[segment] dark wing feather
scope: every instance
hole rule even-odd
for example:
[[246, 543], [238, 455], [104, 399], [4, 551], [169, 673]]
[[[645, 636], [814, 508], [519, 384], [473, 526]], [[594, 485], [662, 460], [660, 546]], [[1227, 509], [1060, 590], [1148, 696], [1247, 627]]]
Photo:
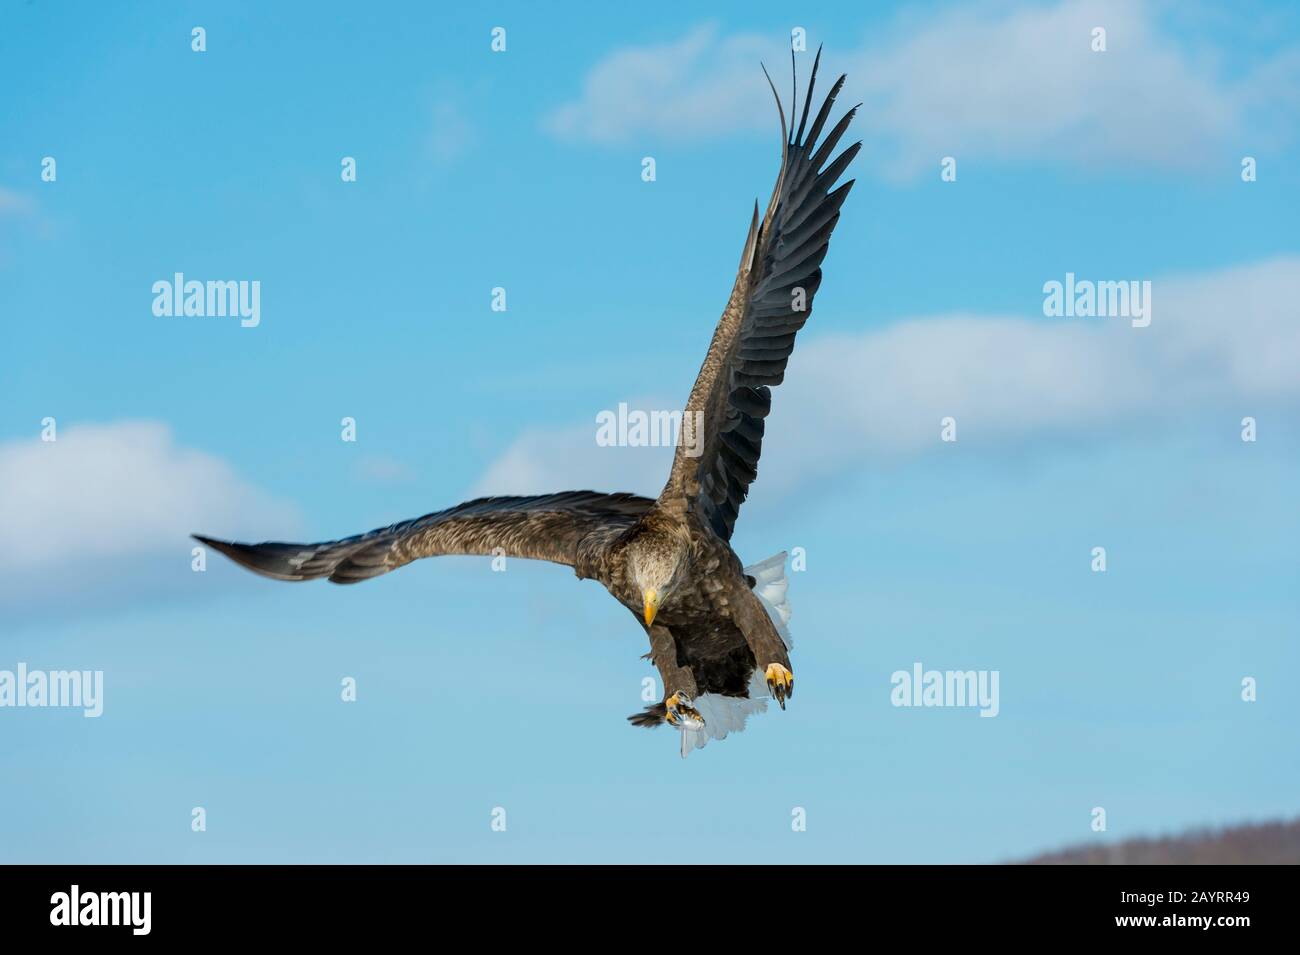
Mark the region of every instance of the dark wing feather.
[[837, 79], [804, 137], [820, 55], [818, 51], [797, 132], [788, 140], [784, 114], [778, 98], [784, 144], [781, 172], [761, 224], [756, 206], [736, 283], [687, 404], [684, 429], [700, 420], [702, 434], [684, 432], [686, 439], [678, 446], [670, 479], [659, 500], [665, 507], [691, 507], [722, 540], [730, 540], [738, 512], [756, 475], [766, 417], [770, 409], [771, 388], [781, 383], [796, 336], [807, 320], [821, 277], [821, 264], [852, 180], [836, 187], [836, 182], [862, 145], [855, 142], [827, 164], [857, 108], [850, 110], [830, 131], [823, 142], [817, 143], [845, 77]]
[[353, 583], [386, 573], [414, 560], [429, 556], [503, 553], [508, 556], [546, 560], [572, 566], [578, 558], [580, 543], [608, 543], [634, 524], [654, 502], [632, 494], [603, 494], [587, 490], [537, 496], [481, 498], [415, 519], [340, 540], [313, 544], [271, 542], [256, 544], [231, 543], [195, 535], [197, 539], [254, 572], [274, 579], [297, 581], [326, 577], [334, 583]]

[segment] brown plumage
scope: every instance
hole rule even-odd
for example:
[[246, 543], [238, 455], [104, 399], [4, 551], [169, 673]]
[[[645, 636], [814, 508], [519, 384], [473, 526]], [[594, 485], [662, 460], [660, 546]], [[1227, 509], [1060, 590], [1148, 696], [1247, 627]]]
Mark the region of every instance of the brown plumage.
[[739, 510], [756, 475], [772, 388], [780, 383], [797, 334], [807, 320], [821, 277], [820, 265], [852, 182], [835, 184], [861, 146], [857, 142], [830, 159], [856, 109], [845, 114], [819, 144], [818, 140], [845, 77], [840, 76], [809, 126], [819, 50], [796, 132], [790, 137], [778, 96], [783, 144], [780, 174], [763, 217], [755, 206], [736, 281], [686, 405], [683, 422], [701, 420], [703, 432], [678, 446], [668, 480], [657, 501], [634, 495], [576, 491], [536, 496], [483, 498], [349, 538], [317, 544], [231, 543], [195, 535], [197, 539], [259, 574], [281, 580], [327, 579], [350, 584], [386, 573], [419, 558], [446, 554], [509, 555], [571, 565], [578, 577], [597, 580], [642, 621], [650, 641], [650, 656], [663, 678], [664, 700], [629, 718], [636, 725], [657, 726], [664, 722], [699, 730], [705, 721], [692, 702], [707, 694], [730, 700], [746, 700], [756, 671], [783, 708], [794, 691], [786, 643], [729, 542]]

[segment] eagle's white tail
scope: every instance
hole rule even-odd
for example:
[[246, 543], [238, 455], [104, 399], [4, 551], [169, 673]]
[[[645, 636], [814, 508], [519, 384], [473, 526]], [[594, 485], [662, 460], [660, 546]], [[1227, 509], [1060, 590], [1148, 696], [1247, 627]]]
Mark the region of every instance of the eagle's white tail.
[[[742, 698], [705, 693], [692, 701], [706, 724], [698, 729], [681, 730], [681, 754], [684, 759], [693, 749], [703, 747], [711, 739], [723, 739], [731, 732], [742, 732], [750, 715], [767, 711], [768, 692], [763, 673], [755, 669], [748, 690], [749, 698]], [[785, 576], [786, 555], [784, 551], [744, 569], [744, 573], [756, 579], [753, 590], [767, 611], [787, 648], [793, 647], [788, 625], [792, 611], [788, 601], [788, 583]]]
[[788, 582], [785, 575], [785, 565], [788, 554], [784, 551], [753, 565], [743, 569], [746, 574], [755, 578], [756, 583], [753, 590], [767, 610], [788, 650], [792, 648], [792, 640], [788, 627], [792, 611], [788, 602]]

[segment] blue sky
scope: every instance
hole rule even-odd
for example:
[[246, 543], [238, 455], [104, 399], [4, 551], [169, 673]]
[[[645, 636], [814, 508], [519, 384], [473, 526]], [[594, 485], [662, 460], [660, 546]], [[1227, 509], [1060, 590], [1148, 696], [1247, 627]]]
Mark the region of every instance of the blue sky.
[[[0, 668], [103, 669], [105, 714], [0, 707], [0, 860], [25, 862], [450, 861], [1000, 861], [1055, 846], [1297, 813], [1297, 570], [1300, 371], [1297, 110], [1300, 99], [1300, 15], [1290, 6], [1064, 2], [968, 5], [732, 4], [554, 13], [515, 3], [476, 13], [370, 4], [324, 14], [309, 4], [6, 5], [0, 21], [0, 432]], [[459, 558], [423, 562], [359, 587], [276, 584], [214, 560], [193, 574], [187, 533], [316, 540], [342, 536], [489, 493], [586, 487], [656, 493], [667, 471], [666, 449], [597, 447], [594, 415], [619, 404], [670, 409], [684, 400], [731, 284], [753, 201], [769, 193], [780, 154], [763, 59], [784, 91], [791, 28], [826, 46], [827, 81], [842, 68], [863, 148], [812, 317], [775, 399], [762, 466], [732, 543], [747, 562], [802, 546], [808, 569], [790, 576], [798, 698], [682, 762], [671, 731], [633, 731], [622, 718], [642, 706], [644, 634], [600, 588], [559, 567]], [[919, 661], [929, 668], [999, 670], [1001, 713], [892, 707], [890, 675]], [[1153, 282], [1153, 323], [1043, 317], [1043, 284], [1066, 276]], [[179, 271], [192, 278], [260, 280], [262, 322], [154, 316], [151, 285]], [[357, 703], [338, 700], [343, 676], [358, 680]], [[943, 416], [957, 418], [958, 441], [938, 440]], [[1092, 547], [1107, 548], [1107, 572], [1090, 571]], [[208, 810], [207, 832], [190, 831], [193, 806]], [[342, 417], [357, 419], [357, 442], [340, 441]], [[356, 157], [357, 182], [340, 180], [343, 156]], [[957, 181], [940, 181], [942, 157], [957, 159]], [[1258, 680], [1258, 701], [1241, 701], [1242, 678]], [[490, 51], [492, 27], [506, 28], [506, 52]], [[1095, 26], [1107, 29], [1106, 53], [1088, 48]], [[43, 418], [56, 418], [58, 441], [40, 441]], [[192, 27], [206, 28], [207, 52], [191, 50]], [[807, 810], [807, 832], [791, 831], [792, 808]], [[1089, 828], [1095, 806], [1107, 809], [1107, 832]]]

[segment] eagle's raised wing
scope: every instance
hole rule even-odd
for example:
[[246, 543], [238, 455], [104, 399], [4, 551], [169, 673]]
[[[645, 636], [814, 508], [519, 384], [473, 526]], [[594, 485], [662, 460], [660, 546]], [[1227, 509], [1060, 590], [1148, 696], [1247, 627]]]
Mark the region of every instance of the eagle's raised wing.
[[367, 533], [335, 541], [311, 544], [273, 542], [250, 544], [226, 542], [196, 535], [196, 539], [258, 574], [282, 580], [299, 581], [325, 577], [335, 583], [352, 583], [379, 576], [419, 558], [442, 555], [503, 555], [544, 560], [572, 566], [578, 558], [579, 543], [595, 534], [597, 542], [610, 542], [637, 521], [654, 503], [649, 499], [626, 493], [606, 494], [589, 491], [570, 491], [550, 495], [483, 498]]
[[[762, 222], [755, 208], [736, 283], [689, 398], [671, 475], [660, 499], [667, 506], [686, 504], [721, 538], [729, 541], [739, 509], [757, 472], [765, 419], [770, 409], [771, 388], [781, 382], [797, 333], [806, 321], [821, 278], [820, 265], [853, 180], [832, 188], [862, 144], [856, 143], [827, 163], [858, 107], [850, 110], [830, 131], [822, 143], [817, 142], [845, 76], [839, 77], [805, 135], [820, 52], [813, 68], [797, 132], [789, 138], [783, 109], [777, 97], [784, 145], [781, 171]], [[698, 434], [689, 430], [699, 421]]]

